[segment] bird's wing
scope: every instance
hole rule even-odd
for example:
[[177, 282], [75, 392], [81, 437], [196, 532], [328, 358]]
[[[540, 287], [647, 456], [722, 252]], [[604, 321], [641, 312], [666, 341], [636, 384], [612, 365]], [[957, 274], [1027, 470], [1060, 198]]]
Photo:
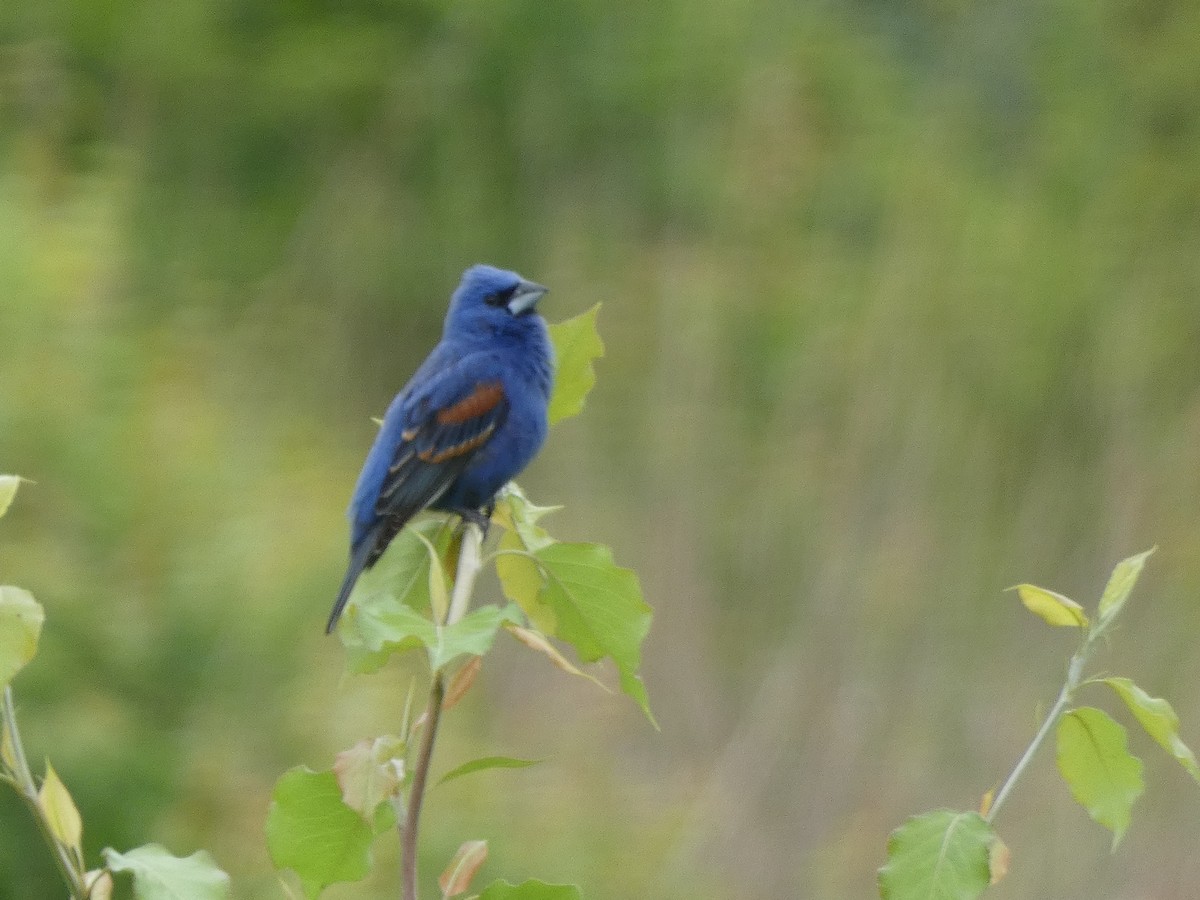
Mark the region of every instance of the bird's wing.
[[380, 487], [375, 506], [376, 516], [405, 520], [437, 500], [500, 426], [508, 412], [509, 404], [502, 382], [494, 377], [467, 377], [472, 367], [459, 364], [430, 383], [427, 388], [412, 396], [403, 411], [403, 429]]
[[373, 565], [408, 519], [437, 500], [503, 423], [510, 406], [492, 356], [482, 354], [468, 355], [441, 370], [440, 347], [391, 405], [362, 472], [351, 504], [352, 546], [350, 565], [327, 624], [327, 633], [333, 629], [361, 572]]

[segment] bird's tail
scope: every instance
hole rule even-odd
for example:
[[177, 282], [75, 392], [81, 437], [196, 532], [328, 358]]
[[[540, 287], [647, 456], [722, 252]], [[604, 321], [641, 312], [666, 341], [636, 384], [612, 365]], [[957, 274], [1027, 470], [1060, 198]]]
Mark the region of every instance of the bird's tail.
[[367, 533], [352, 554], [350, 562], [338, 595], [328, 620], [325, 633], [330, 634], [334, 629], [362, 572], [369, 567], [368, 561], [375, 543], [374, 533]]

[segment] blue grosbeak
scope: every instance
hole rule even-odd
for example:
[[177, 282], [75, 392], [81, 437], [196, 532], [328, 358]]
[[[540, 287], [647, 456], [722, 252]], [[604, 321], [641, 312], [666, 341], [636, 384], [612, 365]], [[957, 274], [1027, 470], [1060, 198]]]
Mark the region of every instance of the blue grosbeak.
[[479, 510], [490, 505], [499, 489], [523, 470], [543, 443], [548, 428], [547, 411], [553, 378], [553, 352], [544, 320], [536, 312], [536, 304], [547, 289], [512, 272], [478, 264], [466, 270], [451, 299], [440, 342], [392, 402], [360, 474], [348, 512], [351, 525], [350, 564], [325, 630], [331, 633], [361, 572], [373, 565], [408, 520], [424, 508], [458, 513], [468, 519], [479, 519]]

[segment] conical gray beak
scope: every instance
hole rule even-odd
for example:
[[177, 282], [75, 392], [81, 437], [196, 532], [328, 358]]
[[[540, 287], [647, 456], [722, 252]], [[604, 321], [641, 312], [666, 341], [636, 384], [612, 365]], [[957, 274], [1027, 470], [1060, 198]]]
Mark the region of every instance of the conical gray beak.
[[512, 315], [517, 316], [532, 311], [542, 296], [548, 292], [547, 288], [539, 284], [522, 280], [508, 302], [507, 307]]

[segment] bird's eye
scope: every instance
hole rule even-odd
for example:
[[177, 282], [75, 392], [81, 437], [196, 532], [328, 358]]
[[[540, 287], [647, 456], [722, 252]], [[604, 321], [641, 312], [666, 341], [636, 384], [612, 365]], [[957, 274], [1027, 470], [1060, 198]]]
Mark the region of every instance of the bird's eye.
[[506, 306], [511, 299], [516, 290], [516, 285], [498, 290], [488, 295], [485, 301], [488, 305], [498, 307]]

